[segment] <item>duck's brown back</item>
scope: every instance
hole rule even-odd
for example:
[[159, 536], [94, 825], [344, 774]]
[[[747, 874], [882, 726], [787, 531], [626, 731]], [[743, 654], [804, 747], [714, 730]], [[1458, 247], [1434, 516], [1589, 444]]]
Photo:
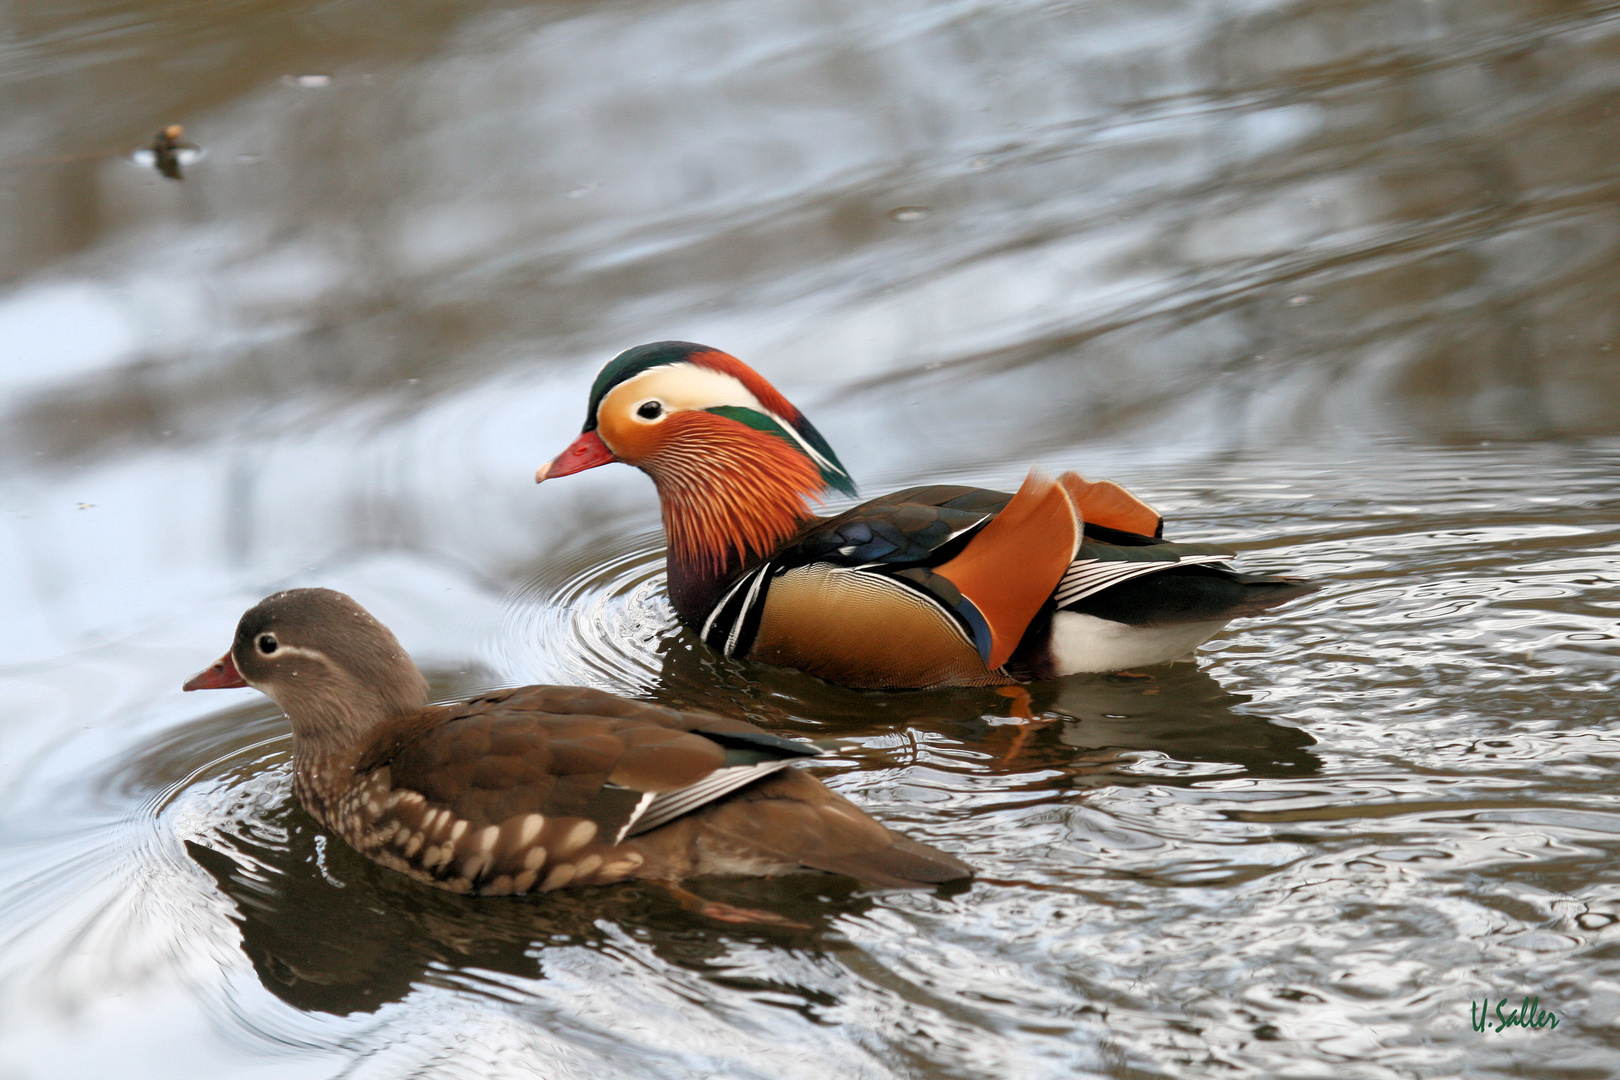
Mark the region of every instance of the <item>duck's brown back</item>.
[[850, 874], [882, 885], [911, 885], [966, 876], [971, 870], [955, 859], [898, 837], [808, 775], [786, 767], [805, 747], [769, 735], [751, 724], [704, 713], [680, 712], [584, 688], [536, 686], [498, 692], [452, 706], [437, 706], [383, 726], [363, 755], [352, 786], [328, 802], [299, 791], [310, 811], [364, 854], [387, 866], [451, 891], [497, 894], [605, 883], [632, 877], [677, 878], [706, 873], [777, 873], [806, 866]]

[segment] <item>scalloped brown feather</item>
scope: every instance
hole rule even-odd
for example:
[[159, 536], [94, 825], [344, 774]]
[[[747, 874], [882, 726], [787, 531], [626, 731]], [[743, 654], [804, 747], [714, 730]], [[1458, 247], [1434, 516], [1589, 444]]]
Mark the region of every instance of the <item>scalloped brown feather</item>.
[[919, 885], [965, 876], [972, 870], [948, 855], [905, 841], [805, 774], [789, 767], [639, 835], [619, 837], [643, 795], [685, 788], [726, 765], [726, 749], [702, 732], [765, 735], [748, 723], [703, 713], [679, 712], [584, 688], [535, 686], [489, 694], [458, 705], [438, 706], [381, 724], [347, 788], [304, 800], [311, 813], [370, 859], [449, 891], [507, 894], [641, 878], [673, 879], [708, 873], [778, 873], [801, 867], [846, 872], [877, 885]]

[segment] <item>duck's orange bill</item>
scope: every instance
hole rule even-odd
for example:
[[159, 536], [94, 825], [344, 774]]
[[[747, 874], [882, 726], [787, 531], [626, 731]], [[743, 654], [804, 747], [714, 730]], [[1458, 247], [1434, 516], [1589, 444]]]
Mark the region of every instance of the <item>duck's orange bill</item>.
[[535, 478], [538, 484], [550, 478], [565, 476], [617, 461], [616, 456], [608, 448], [595, 431], [585, 431], [566, 449], [549, 463], [537, 470]]
[[231, 653], [227, 652], [222, 658], [187, 681], [181, 688], [185, 691], [204, 689], [233, 688], [245, 687], [248, 685], [237, 670]]

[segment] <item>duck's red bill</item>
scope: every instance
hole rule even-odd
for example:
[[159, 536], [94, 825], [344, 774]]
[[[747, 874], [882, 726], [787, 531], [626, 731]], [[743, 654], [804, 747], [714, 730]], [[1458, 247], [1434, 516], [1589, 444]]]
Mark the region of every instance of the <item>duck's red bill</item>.
[[569, 475], [602, 465], [608, 464], [618, 460], [593, 429], [583, 433], [566, 449], [548, 464], [536, 471], [536, 482], [540, 483], [548, 479]]
[[182, 688], [185, 692], [203, 689], [240, 688], [248, 685], [237, 670], [231, 653], [227, 652], [222, 658], [187, 681]]

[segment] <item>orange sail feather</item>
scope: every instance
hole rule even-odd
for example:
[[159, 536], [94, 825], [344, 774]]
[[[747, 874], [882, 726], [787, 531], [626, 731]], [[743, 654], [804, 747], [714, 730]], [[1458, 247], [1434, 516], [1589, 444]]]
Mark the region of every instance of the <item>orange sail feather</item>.
[[1031, 621], [1052, 594], [1077, 552], [1083, 524], [1064, 486], [1035, 469], [1031, 471], [1011, 502], [954, 558], [936, 568], [934, 572], [950, 581], [982, 614], [991, 631], [991, 651], [985, 662], [993, 670], [1008, 661]]
[[1058, 479], [1084, 521], [1104, 527], [1151, 537], [1157, 536], [1161, 523], [1161, 515], [1120, 485], [1112, 481], [1088, 482], [1075, 471], [1061, 473]]

